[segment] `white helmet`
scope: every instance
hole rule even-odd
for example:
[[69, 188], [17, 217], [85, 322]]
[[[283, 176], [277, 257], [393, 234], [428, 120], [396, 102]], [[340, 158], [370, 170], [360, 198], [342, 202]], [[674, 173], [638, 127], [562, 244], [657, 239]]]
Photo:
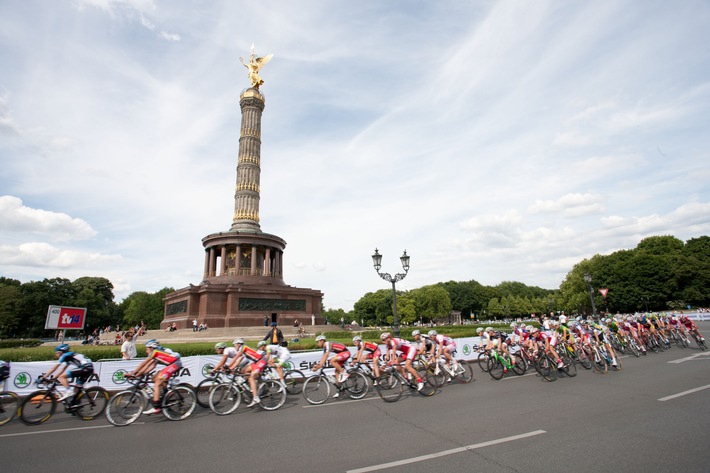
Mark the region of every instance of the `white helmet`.
[[363, 341], [362, 340], [360, 336], [354, 336], [352, 340], [354, 344], [355, 343]]
[[268, 343], [264, 340], [262, 340], [257, 343], [257, 348], [259, 348], [266, 345]]
[[438, 335], [438, 332], [435, 330], [430, 330], [428, 333], [428, 334], [430, 337], [434, 337]]
[[479, 334], [483, 332], [483, 328], [481, 327], [479, 327], [476, 329], [476, 333]]
[[389, 332], [385, 332], [380, 335], [380, 339], [383, 341], [385, 341], [390, 338], [391, 338], [391, 334]]
[[326, 341], [326, 336], [324, 335], [320, 335], [315, 338], [316, 343], [318, 341]]
[[233, 345], [244, 344], [245, 342], [243, 338], [238, 338], [233, 341]]
[[420, 330], [413, 330], [412, 333], [412, 337], [413, 337], [417, 336], [421, 334]]

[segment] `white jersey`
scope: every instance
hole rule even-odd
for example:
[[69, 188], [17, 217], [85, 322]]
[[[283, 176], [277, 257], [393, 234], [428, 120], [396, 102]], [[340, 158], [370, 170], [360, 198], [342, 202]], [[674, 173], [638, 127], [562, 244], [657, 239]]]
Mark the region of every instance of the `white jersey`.
[[290, 351], [286, 348], [279, 345], [272, 344], [265, 347], [267, 353], [271, 356], [281, 361], [285, 361], [290, 359], [291, 357]]

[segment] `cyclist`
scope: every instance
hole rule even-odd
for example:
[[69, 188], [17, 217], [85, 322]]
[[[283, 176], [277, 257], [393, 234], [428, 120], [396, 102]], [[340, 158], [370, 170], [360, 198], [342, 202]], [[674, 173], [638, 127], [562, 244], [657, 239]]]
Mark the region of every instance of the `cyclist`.
[[287, 348], [280, 345], [272, 344], [266, 345], [265, 342], [262, 346], [263, 339], [257, 347], [261, 346], [265, 352], [265, 358], [268, 364], [276, 369], [281, 380], [284, 381], [284, 374], [283, 367], [291, 358], [291, 353]]
[[152, 371], [158, 364], [166, 366], [163, 369], [154, 374], [153, 379], [154, 383], [153, 404], [152, 408], [143, 412], [147, 415], [159, 413], [160, 411], [162, 388], [166, 385], [168, 381], [182, 366], [180, 354], [162, 346], [155, 339], [147, 340], [145, 345], [147, 356], [129, 376], [135, 377]]
[[533, 340], [540, 343], [544, 344], [544, 348], [545, 352], [553, 357], [557, 363], [559, 369], [563, 368], [564, 364], [557, 353], [554, 349], [557, 342], [557, 336], [552, 332], [542, 331], [535, 327], [531, 331], [531, 335]]
[[[436, 348], [436, 356], [439, 357], [443, 355], [451, 369], [454, 370], [458, 368], [457, 363], [453, 357], [452, 354], [456, 352], [457, 345], [452, 338], [440, 334], [435, 330], [430, 330], [428, 334]], [[431, 348], [430, 354], [434, 355], [434, 347]]]
[[[405, 363], [404, 369], [413, 376], [417, 383], [417, 390], [423, 389], [424, 385], [422, 379], [412, 365], [412, 363], [418, 351], [417, 347], [404, 339], [398, 338], [393, 338], [389, 332], [383, 332], [380, 337], [385, 344], [387, 349], [387, 354], [388, 364], [392, 366], [396, 363], [398, 371], [403, 374], [403, 369], [400, 363], [403, 359]], [[397, 352], [402, 353], [399, 356]]]
[[375, 379], [374, 383], [378, 383], [376, 379], [380, 376], [379, 361], [379, 357], [382, 355], [378, 344], [370, 342], [363, 342], [360, 336], [355, 336], [352, 340], [354, 345], [357, 350], [350, 364], [351, 366], [358, 362], [364, 363], [371, 360], [373, 372]]
[[238, 350], [233, 346], [229, 348], [226, 343], [220, 342], [215, 345], [215, 350], [218, 355], [222, 355], [222, 357], [217, 365], [214, 367], [213, 372], [220, 372], [226, 364], [228, 368], [230, 363], [236, 358], [239, 354]]
[[612, 359], [612, 366], [617, 368], [617, 356], [611, 346], [610, 339], [610, 333], [608, 327], [604, 326], [602, 321], [600, 321], [600, 324], [594, 323], [590, 323], [592, 330], [593, 334], [596, 340], [597, 344], [604, 344], [607, 350], [609, 355]]
[[687, 331], [691, 333], [696, 335], [701, 341], [705, 341], [704, 337], [700, 333], [697, 326], [693, 320], [684, 315], [681, 315], [680, 321]]
[[[346, 346], [340, 343], [327, 341], [325, 335], [319, 335], [316, 339], [317, 346], [324, 351], [320, 361], [313, 366], [312, 371], [317, 371], [328, 363], [335, 368], [336, 374], [335, 378], [338, 385], [343, 382], [350, 376], [344, 371], [343, 366], [350, 357], [351, 356], [350, 352]], [[331, 353], [335, 354], [329, 360], [328, 357]], [[335, 393], [334, 397], [339, 397], [339, 392]]]
[[[246, 407], [252, 407], [261, 402], [257, 389], [257, 380], [267, 363], [263, 353], [245, 345], [243, 339], [239, 338], [234, 340], [234, 345], [238, 352], [237, 357], [230, 363], [229, 368], [234, 369], [242, 368], [239, 371], [249, 375], [248, 380], [252, 394], [252, 401]], [[266, 342], [262, 340], [263, 346]]]
[[56, 375], [63, 389], [57, 389], [60, 395], [58, 400], [64, 400], [74, 395], [76, 389], [71, 389], [69, 385], [69, 378], [76, 379], [76, 383], [80, 386], [87, 381], [94, 372], [93, 364], [91, 360], [82, 354], [71, 352], [69, 344], [59, 344], [55, 349], [55, 354], [59, 362], [43, 375], [44, 378], [51, 379], [52, 375], [56, 370]]

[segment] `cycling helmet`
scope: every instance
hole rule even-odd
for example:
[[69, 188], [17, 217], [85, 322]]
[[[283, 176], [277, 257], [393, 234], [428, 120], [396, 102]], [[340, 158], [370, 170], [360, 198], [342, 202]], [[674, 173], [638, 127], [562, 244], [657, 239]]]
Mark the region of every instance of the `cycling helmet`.
[[363, 341], [362, 340], [360, 336], [354, 336], [352, 340], [354, 344], [355, 343]]
[[434, 337], [438, 335], [438, 332], [435, 330], [430, 330], [428, 333], [428, 334], [430, 337]]
[[483, 332], [483, 328], [481, 327], [479, 327], [476, 329], [476, 333], [479, 334]]
[[318, 341], [326, 341], [326, 336], [324, 335], [320, 335], [315, 338], [316, 343]]
[[490, 327], [486, 327], [485, 332], [489, 332], [493, 331], [493, 328], [489, 326]]
[[233, 345], [242, 344], [244, 344], [245, 343], [244, 339], [240, 338], [238, 338], [233, 341]]
[[385, 341], [390, 338], [391, 338], [391, 334], [389, 332], [385, 332], [380, 335], [380, 339], [383, 341]]
[[510, 328], [513, 329], [517, 328], [517, 324], [514, 322], [510, 324]]
[[227, 345], [225, 343], [221, 342], [215, 344], [215, 350], [224, 349], [225, 349]]
[[414, 337], [420, 335], [421, 335], [421, 334], [420, 330], [416, 330], [412, 331], [412, 337]]
[[69, 345], [64, 343], [59, 345], [55, 348], [55, 352], [68, 352], [70, 349]]
[[257, 348], [259, 348], [266, 345], [268, 343], [264, 340], [262, 340], [257, 343]]
[[153, 339], [148, 341], [147, 341], [145, 345], [146, 348], [150, 348], [154, 349], [159, 347], [159, 345], [157, 341]]

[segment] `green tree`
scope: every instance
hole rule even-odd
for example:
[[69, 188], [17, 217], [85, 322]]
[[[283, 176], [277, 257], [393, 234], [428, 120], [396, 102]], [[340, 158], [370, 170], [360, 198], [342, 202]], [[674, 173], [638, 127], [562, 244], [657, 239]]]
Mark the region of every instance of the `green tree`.
[[155, 329], [160, 328], [160, 324], [164, 316], [164, 304], [163, 299], [168, 294], [174, 292], [174, 288], [164, 288], [155, 293], [150, 293], [143, 291], [132, 292], [127, 298], [122, 301], [120, 310], [123, 314], [123, 321], [128, 325], [132, 326], [143, 323], [150, 329]]
[[21, 335], [31, 337], [44, 337], [50, 335], [44, 328], [49, 305], [74, 306], [76, 299], [76, 292], [70, 280], [63, 278], [53, 278], [35, 282], [24, 283], [21, 287], [22, 305], [20, 316]]
[[428, 322], [440, 318], [449, 316], [452, 309], [452, 305], [449, 297], [449, 293], [442, 287], [437, 284], [432, 286], [425, 286], [411, 291], [416, 309], [416, 314], [424, 322]]
[[7, 337], [12, 337], [17, 334], [21, 319], [20, 314], [22, 306], [22, 295], [20, 289], [21, 285], [20, 281], [4, 278], [0, 278], [0, 338]]
[[83, 277], [75, 280], [72, 284], [76, 293], [76, 298], [74, 304], [78, 307], [85, 307], [87, 310], [86, 331], [90, 332], [95, 328], [102, 328], [110, 325], [115, 327], [122, 321], [117, 312], [114, 300], [113, 285], [108, 279], [101, 277]]

